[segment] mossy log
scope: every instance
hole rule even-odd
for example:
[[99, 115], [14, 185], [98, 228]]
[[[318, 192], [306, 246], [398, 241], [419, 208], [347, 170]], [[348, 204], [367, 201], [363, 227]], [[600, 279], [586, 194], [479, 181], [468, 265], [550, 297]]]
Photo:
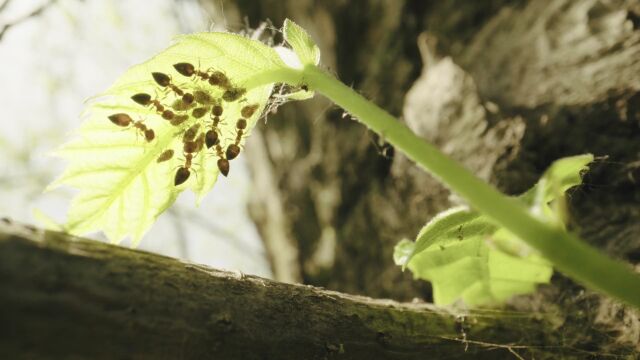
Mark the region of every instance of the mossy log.
[[310, 286], [287, 284], [238, 273], [217, 270], [150, 253], [73, 237], [65, 234], [5, 223], [0, 225], [0, 359], [344, 359], [357, 359], [492, 358], [508, 356], [526, 356], [530, 350], [579, 358], [588, 353], [563, 346], [563, 338], [571, 334], [557, 334], [554, 314], [493, 311], [454, 312], [423, 303], [405, 303], [344, 294]]

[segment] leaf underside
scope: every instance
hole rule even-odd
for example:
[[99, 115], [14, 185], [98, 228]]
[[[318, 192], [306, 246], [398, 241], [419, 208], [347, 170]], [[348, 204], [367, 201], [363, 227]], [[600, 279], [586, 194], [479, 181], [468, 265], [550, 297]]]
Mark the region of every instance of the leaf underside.
[[[83, 121], [76, 138], [62, 146], [55, 154], [67, 160], [68, 166], [64, 172], [48, 189], [63, 185], [71, 186], [79, 190], [69, 209], [65, 230], [79, 235], [102, 230], [111, 241], [116, 243], [130, 235], [135, 246], [158, 216], [173, 203], [180, 192], [188, 188], [196, 194], [199, 203], [213, 186], [219, 174], [218, 160], [225, 157], [224, 152], [230, 144], [236, 143], [242, 149], [244, 139], [251, 131], [267, 105], [274, 85], [278, 81], [276, 73], [286, 67], [274, 49], [259, 42], [232, 33], [216, 32], [179, 36], [174, 44], [148, 61], [130, 68], [105, 92], [89, 101], [83, 115]], [[221, 148], [201, 146], [200, 150], [187, 153], [184, 143], [185, 132], [196, 124], [201, 124], [195, 138], [202, 140], [205, 132], [213, 128], [214, 116], [211, 109], [215, 105], [222, 105], [223, 111], [217, 126]], [[179, 63], [189, 63], [201, 74], [223, 73], [229, 81], [225, 86], [213, 85], [198, 75], [187, 76], [178, 72], [173, 65]], [[148, 94], [162, 106], [177, 115], [187, 115], [187, 119], [178, 124], [162, 117], [162, 110], [152, 104], [142, 105], [132, 100], [132, 96], [141, 93]], [[185, 93], [209, 95], [197, 97], [190, 105], [174, 90], [155, 81], [152, 72], [158, 72], [168, 75], [172, 84]], [[135, 122], [140, 121], [144, 128], [153, 130], [153, 140], [149, 141], [142, 130], [132, 125], [120, 126], [109, 120], [110, 115], [125, 113]], [[177, 169], [186, 166], [187, 154], [193, 157], [188, 177], [184, 184], [174, 185]], [[237, 120], [245, 118], [247, 126], [237, 143]], [[206, 107], [206, 115], [198, 118], [193, 116], [193, 108]], [[241, 115], [241, 109], [253, 105], [257, 109], [249, 116]], [[225, 99], [223, 95], [228, 90], [237, 91], [240, 96]], [[159, 158], [171, 149], [174, 155], [168, 160], [159, 162]], [[233, 160], [229, 169], [233, 172]]]
[[[502, 303], [513, 295], [531, 293], [538, 284], [548, 283], [553, 271], [551, 264], [540, 255], [512, 234], [477, 212], [466, 207], [457, 207], [445, 211], [437, 215], [420, 231], [415, 242], [404, 239], [397, 244], [394, 253], [394, 261], [399, 265], [412, 271], [415, 277], [432, 282], [434, 302], [440, 305], [450, 304], [459, 301], [471, 306], [484, 306]], [[593, 155], [587, 154], [560, 159], [554, 162], [537, 184], [518, 199], [524, 203], [542, 220], [560, 226], [564, 215], [549, 205], [564, 200], [564, 194], [568, 189], [581, 183], [581, 173], [593, 159]]]
[[[196, 193], [198, 204], [213, 186], [219, 174], [226, 167], [219, 164], [220, 159], [230, 161], [228, 171], [233, 171], [233, 157], [228, 150], [235, 145], [240, 152], [247, 137], [267, 106], [275, 84], [287, 73], [287, 82], [300, 83], [302, 74], [289, 68], [277, 50], [260, 42], [227, 32], [212, 32], [179, 36], [173, 45], [144, 63], [131, 67], [107, 90], [89, 101], [82, 117], [84, 121], [75, 139], [62, 146], [55, 154], [68, 161], [66, 170], [47, 190], [66, 185], [78, 188], [78, 193], [71, 203], [64, 230], [78, 235], [101, 230], [115, 244], [129, 236], [135, 246], [161, 213], [173, 203], [180, 192], [188, 188]], [[304, 30], [291, 21], [286, 20], [282, 31], [292, 37], [293, 56], [307, 63], [311, 55], [318, 63], [320, 55], [318, 48]], [[286, 93], [275, 94], [278, 102], [307, 99], [314, 93], [295, 86]], [[222, 107], [222, 114], [213, 114], [216, 106]], [[219, 143], [208, 137], [214, 133], [218, 135]], [[169, 110], [174, 114], [167, 117], [163, 110]], [[135, 94], [146, 94], [136, 100]], [[190, 66], [173, 66], [182, 63]]]

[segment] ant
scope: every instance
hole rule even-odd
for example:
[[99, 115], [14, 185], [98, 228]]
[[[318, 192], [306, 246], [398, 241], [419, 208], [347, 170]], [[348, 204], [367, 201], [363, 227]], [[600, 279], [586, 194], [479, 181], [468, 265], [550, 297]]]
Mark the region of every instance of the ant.
[[236, 126], [237, 131], [236, 138], [233, 144], [231, 144], [227, 147], [226, 154], [227, 160], [231, 160], [235, 158], [239, 155], [240, 151], [239, 143], [242, 137], [247, 125], [247, 121], [241, 118], [237, 121]]
[[217, 145], [216, 143], [216, 147], [217, 157], [218, 155], [219, 159], [217, 162], [217, 166], [219, 170], [225, 177], [228, 175], [230, 168], [229, 162], [228, 160], [224, 158], [224, 156], [222, 148], [219, 143]]
[[220, 117], [223, 112], [223, 107], [219, 105], [215, 105], [212, 109], [213, 121], [211, 127], [211, 129], [206, 132], [205, 137], [205, 142], [208, 149], [215, 145], [219, 144], [218, 128], [217, 128], [220, 121]]
[[[137, 103], [144, 106], [151, 106], [155, 108], [160, 114], [163, 119], [171, 121], [173, 125], [178, 125], [188, 118], [188, 116], [177, 115], [172, 111], [168, 109], [163, 105], [156, 99], [152, 99], [150, 95], [145, 93], [139, 93], [132, 96], [131, 99]], [[174, 123], [174, 118], [175, 120], [176, 123]]]
[[158, 157], [157, 162], [160, 163], [169, 160], [173, 157], [174, 153], [174, 151], [175, 150], [170, 149], [166, 150]]
[[183, 101], [186, 105], [190, 105], [195, 99], [194, 95], [190, 93], [186, 93], [177, 86], [171, 82], [171, 78], [167, 75], [163, 73], [157, 72], [153, 72], [152, 75], [156, 83], [161, 86], [166, 88], [167, 87], [169, 88], [179, 96], [181, 96]]
[[[177, 186], [187, 181], [190, 176], [190, 169], [192, 165], [192, 161], [194, 154], [198, 153], [203, 147], [204, 139], [204, 135], [202, 132], [194, 142], [193, 139], [199, 127], [199, 124], [197, 124], [188, 129], [185, 133], [185, 138], [183, 141], [183, 148], [185, 155], [185, 162], [184, 166], [178, 168], [175, 175], [174, 180], [174, 185]], [[190, 139], [187, 139], [187, 135], [189, 135]]]
[[186, 77], [191, 77], [195, 75], [199, 77], [204, 81], [208, 81], [210, 85], [215, 86], [221, 87], [228, 90], [231, 86], [230, 82], [228, 78], [223, 72], [219, 71], [214, 71], [210, 74], [196, 69], [194, 65], [190, 63], [178, 63], [173, 65], [173, 66], [177, 72]]
[[142, 132], [147, 142], [151, 142], [155, 138], [155, 134], [153, 130], [149, 128], [147, 128], [145, 124], [141, 121], [134, 121], [128, 114], [124, 113], [118, 113], [108, 116], [109, 120], [116, 125], [122, 127], [127, 127], [131, 125]]
[[155, 99], [152, 99], [150, 94], [145, 93], [139, 93], [132, 96], [131, 97], [132, 100], [137, 103], [144, 106], [148, 106], [150, 105], [156, 109], [159, 113], [163, 113], [165, 111], [165, 107], [161, 104], [159, 100]]
[[185, 162], [184, 166], [178, 168], [175, 175], [174, 180], [174, 186], [177, 186], [183, 184], [190, 176], [190, 170], [192, 163], [193, 154], [189, 153], [188, 153], [186, 154], [185, 155]]
[[203, 149], [204, 142], [204, 134], [202, 133], [201, 132], [197, 139], [193, 140], [187, 140], [183, 141], [183, 149], [185, 153], [196, 153]]
[[194, 75], [199, 76], [202, 80], [206, 81], [209, 80], [209, 74], [196, 69], [191, 63], [185, 63], [177, 63], [173, 65], [173, 66], [177, 72], [186, 77], [190, 77]]

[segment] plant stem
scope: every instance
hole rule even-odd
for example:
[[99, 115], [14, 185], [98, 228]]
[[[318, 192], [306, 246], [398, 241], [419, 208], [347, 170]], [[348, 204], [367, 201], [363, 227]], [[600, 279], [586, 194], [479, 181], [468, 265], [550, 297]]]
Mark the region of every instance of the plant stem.
[[467, 200], [470, 205], [516, 235], [538, 251], [555, 265], [558, 269], [586, 286], [602, 292], [640, 309], [640, 274], [634, 273], [629, 265], [606, 256], [577, 237], [551, 225], [540, 221], [529, 214], [525, 206], [517, 200], [502, 194], [492, 186], [478, 178], [460, 164], [439, 151], [436, 147], [415, 135], [410, 129], [390, 115], [327, 73], [312, 65], [307, 65], [303, 71], [303, 80], [310, 90], [318, 91], [340, 106], [436, 177], [451, 189]]

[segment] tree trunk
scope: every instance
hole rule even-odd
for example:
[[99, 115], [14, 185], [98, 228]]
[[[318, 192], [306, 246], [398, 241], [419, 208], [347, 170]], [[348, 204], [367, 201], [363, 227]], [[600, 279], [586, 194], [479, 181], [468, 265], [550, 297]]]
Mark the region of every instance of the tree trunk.
[[564, 345], [564, 338], [583, 332], [582, 328], [564, 329], [562, 337], [557, 333], [557, 313], [527, 313], [507, 311], [474, 311], [458, 314], [423, 303], [402, 304], [397, 302], [343, 294], [309, 286], [280, 283], [252, 276], [221, 271], [153, 254], [76, 238], [60, 233], [43, 231], [6, 223], [0, 225], [0, 355], [4, 359], [267, 359], [422, 359], [426, 358], [475, 359], [526, 356], [531, 352], [544, 355], [564, 354], [568, 358], [580, 358], [590, 353]]
[[[237, 1], [231, 14], [242, 14], [253, 27], [268, 18], [278, 25], [288, 16], [306, 28], [322, 49], [322, 63], [377, 104], [402, 118], [413, 130], [509, 194], [517, 194], [529, 188], [555, 158], [589, 152], [599, 156], [581, 186], [570, 193], [572, 216], [570, 228], [605, 253], [636, 264], [640, 263], [640, 75], [640, 4], [635, 0], [606, 0], [398, 1], [331, 1], [321, 2], [281, 1]], [[406, 301], [415, 298], [431, 299], [429, 284], [414, 280], [392, 263], [393, 246], [403, 237], [413, 238], [434, 213], [461, 202], [449, 191], [340, 110], [321, 98], [281, 108], [262, 130], [266, 150], [258, 160], [264, 169], [265, 152], [271, 168], [273, 191], [285, 213], [286, 223], [271, 219], [261, 198], [254, 202], [257, 223], [263, 235], [275, 226], [287, 237], [286, 246], [295, 248], [299, 255], [296, 275], [308, 283], [346, 292]], [[513, 298], [507, 308], [519, 311], [560, 313], [559, 330], [576, 326], [591, 329], [574, 338], [564, 338], [574, 348], [604, 351], [640, 344], [640, 318], [637, 313], [587, 290], [558, 274], [551, 285], [542, 287], [537, 294]], [[611, 332], [611, 337], [599, 337], [591, 331]], [[277, 258], [280, 251], [272, 246], [270, 253]]]

